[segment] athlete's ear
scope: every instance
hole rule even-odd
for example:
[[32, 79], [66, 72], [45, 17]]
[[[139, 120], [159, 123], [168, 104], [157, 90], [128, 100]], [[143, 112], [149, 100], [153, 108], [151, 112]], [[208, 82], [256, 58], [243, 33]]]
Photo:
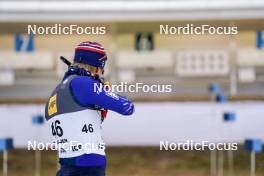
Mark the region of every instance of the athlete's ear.
[[96, 69], [95, 73], [98, 74], [99, 70], [99, 68], [97, 66]]

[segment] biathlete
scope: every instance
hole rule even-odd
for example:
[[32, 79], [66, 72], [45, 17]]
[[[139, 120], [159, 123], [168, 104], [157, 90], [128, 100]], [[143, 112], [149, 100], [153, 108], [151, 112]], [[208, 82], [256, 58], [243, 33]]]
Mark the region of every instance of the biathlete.
[[126, 116], [133, 114], [134, 110], [134, 105], [128, 98], [116, 94], [105, 89], [95, 90], [95, 87], [105, 86], [102, 80], [104, 72], [104, 67], [107, 60], [107, 56], [105, 50], [99, 43], [93, 42], [84, 42], [75, 47], [74, 63], [70, 65], [63, 79], [54, 90], [46, 103], [45, 114], [46, 119], [50, 125], [52, 134], [55, 138], [56, 143], [59, 146], [58, 151], [60, 168], [56, 176], [105, 176], [106, 164], [105, 147], [103, 142], [101, 133], [102, 127], [102, 123], [106, 116], [108, 110], [111, 110]]

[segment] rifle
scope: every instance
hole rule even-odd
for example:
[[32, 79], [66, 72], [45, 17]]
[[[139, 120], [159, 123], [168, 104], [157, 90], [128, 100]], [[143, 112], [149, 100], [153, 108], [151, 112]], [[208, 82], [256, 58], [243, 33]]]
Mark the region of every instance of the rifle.
[[60, 56], [60, 60], [64, 63], [69, 67], [73, 64], [63, 56]]

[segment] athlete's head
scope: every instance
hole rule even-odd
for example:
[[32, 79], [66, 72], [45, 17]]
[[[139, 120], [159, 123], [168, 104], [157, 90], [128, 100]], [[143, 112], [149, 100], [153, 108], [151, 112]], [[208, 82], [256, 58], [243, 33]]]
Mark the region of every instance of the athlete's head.
[[107, 56], [105, 51], [101, 44], [100, 44], [96, 42], [83, 42], [80, 44], [75, 48], [74, 65], [84, 69], [92, 73], [92, 74], [96, 74], [100, 76], [102, 76], [104, 72], [104, 68], [106, 60], [107, 60]]

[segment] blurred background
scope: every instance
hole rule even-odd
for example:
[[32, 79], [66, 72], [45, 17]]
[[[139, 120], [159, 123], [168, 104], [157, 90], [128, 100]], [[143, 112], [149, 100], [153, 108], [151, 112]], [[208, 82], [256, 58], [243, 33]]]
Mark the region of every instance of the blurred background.
[[[167, 176], [184, 175], [189, 176], [220, 175], [248, 175], [253, 174], [264, 175], [264, 156], [261, 152], [264, 135], [263, 120], [264, 112], [264, 35], [264, 2], [260, 0], [236, 0], [232, 1], [206, 0], [140, 0], [136, 1], [108, 0], [87, 1], [57, 0], [0, 0], [0, 85], [0, 138], [13, 138], [15, 149], [9, 152], [8, 171], [11, 176], [37, 175], [35, 163], [36, 156], [33, 151], [27, 151], [28, 141], [40, 141], [47, 142], [51, 140], [50, 127], [45, 124], [36, 125], [31, 118], [43, 116], [45, 103], [51, 92], [60, 81], [67, 67], [59, 60], [59, 56], [64, 56], [71, 60], [73, 56], [75, 46], [84, 41], [95, 41], [101, 43], [107, 51], [106, 79], [112, 84], [124, 82], [128, 84], [142, 83], [147, 84], [172, 85], [172, 92], [163, 93], [129, 92], [121, 93], [132, 99], [136, 106], [136, 113], [130, 118], [125, 118], [115, 113], [110, 113], [104, 124], [104, 139], [108, 147], [106, 151], [109, 157], [107, 174], [115, 176], [135, 176], [162, 175]], [[190, 140], [197, 142], [206, 141], [215, 142], [239, 142], [239, 150], [233, 152], [191, 151], [160, 151], [160, 141], [183, 142]], [[189, 24], [195, 26], [208, 25], [216, 27], [237, 27], [238, 34], [213, 34], [206, 33], [202, 35], [160, 34], [160, 25], [185, 26]], [[73, 24], [83, 27], [105, 27], [105, 34], [84, 34], [80, 35], [48, 34], [28, 35], [28, 25], [35, 25], [44, 27], [57, 25], [68, 26]], [[55, 151], [44, 151], [41, 158], [40, 174], [46, 176], [54, 175], [57, 169]], [[245, 140], [250, 141], [244, 147]]]

